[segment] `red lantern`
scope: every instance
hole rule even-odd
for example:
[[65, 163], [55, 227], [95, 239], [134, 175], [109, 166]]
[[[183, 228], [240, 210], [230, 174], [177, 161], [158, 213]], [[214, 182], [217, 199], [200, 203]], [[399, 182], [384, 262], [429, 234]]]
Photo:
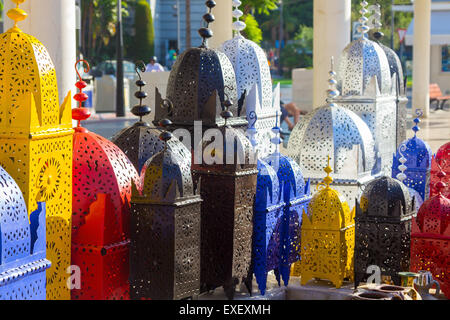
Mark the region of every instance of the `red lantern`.
[[411, 271], [416, 272], [423, 270], [430, 271], [435, 279], [439, 282], [441, 289], [448, 299], [450, 296], [450, 200], [441, 193], [447, 187], [443, 181], [445, 176], [445, 172], [441, 171], [436, 175], [442, 180], [436, 183], [435, 187], [438, 194], [425, 201], [419, 210], [416, 218], [413, 218], [411, 240], [411, 262], [410, 267]]
[[441, 170], [447, 175], [441, 179], [447, 185], [441, 191], [445, 197], [450, 198], [450, 141], [440, 147], [437, 152], [435, 156], [433, 156], [431, 166], [430, 189], [430, 197], [438, 194], [437, 190], [435, 186], [440, 180], [438, 175]]
[[[73, 119], [78, 121], [73, 140], [73, 202], [72, 239], [72, 265], [80, 268], [72, 269], [72, 280], [73, 287], [71, 293], [72, 299], [104, 300], [109, 299], [129, 299], [129, 216], [132, 178], [138, 182], [138, 175], [133, 165], [122, 151], [110, 141], [80, 126], [80, 121], [87, 119], [90, 115], [89, 110], [81, 106], [86, 97], [81, 91], [83, 87], [80, 80], [76, 85], [80, 92], [74, 97], [79, 103], [79, 108], [72, 110]], [[79, 286], [77, 286], [77, 275], [81, 276]]]

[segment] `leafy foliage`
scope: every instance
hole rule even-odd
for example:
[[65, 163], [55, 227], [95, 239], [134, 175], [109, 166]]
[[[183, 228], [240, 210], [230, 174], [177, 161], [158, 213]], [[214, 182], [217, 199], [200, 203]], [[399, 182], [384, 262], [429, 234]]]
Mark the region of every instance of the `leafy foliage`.
[[136, 3], [135, 8], [135, 22], [134, 26], [135, 30], [135, 35], [132, 39], [132, 50], [129, 50], [127, 55], [134, 60], [141, 60], [148, 61], [150, 57], [154, 56], [154, 36], [153, 23], [151, 11], [149, 4], [146, 0], [141, 0]]
[[288, 69], [288, 77], [290, 74], [292, 69], [297, 68], [308, 68], [312, 67], [313, 59], [312, 61], [313, 38], [313, 28], [307, 26], [301, 25], [295, 35], [294, 40], [291, 44], [289, 44], [282, 50], [281, 55], [281, 60], [284, 67]]
[[278, 0], [243, 0], [241, 8], [244, 10], [242, 10], [246, 15], [255, 9], [258, 14], [262, 14], [269, 15], [271, 11], [275, 10], [277, 7]]
[[256, 20], [251, 14], [248, 14], [244, 16], [242, 20], [246, 23], [246, 27], [243, 32], [243, 34], [246, 38], [259, 44], [261, 42], [262, 38], [262, 32], [257, 21]]

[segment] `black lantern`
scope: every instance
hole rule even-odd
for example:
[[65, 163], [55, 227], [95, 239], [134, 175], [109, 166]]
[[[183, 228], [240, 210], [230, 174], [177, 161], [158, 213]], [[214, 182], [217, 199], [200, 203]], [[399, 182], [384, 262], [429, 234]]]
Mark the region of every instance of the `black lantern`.
[[[232, 116], [231, 111], [223, 111], [221, 114], [225, 120], [225, 126], [220, 129], [221, 135], [225, 138], [221, 144], [210, 145], [217, 141], [203, 142], [201, 146], [203, 154], [208, 153], [213, 157], [219, 157], [217, 162], [210, 164], [203, 162], [199, 164], [193, 164], [193, 171], [194, 179], [201, 179], [200, 193], [203, 201], [201, 219], [201, 288], [202, 292], [223, 286], [228, 299], [234, 298], [235, 287], [239, 282], [248, 276], [250, 270], [252, 251], [253, 221], [253, 207], [255, 196], [258, 170], [250, 141], [238, 130], [231, 128], [227, 123]], [[227, 109], [231, 105], [231, 101], [225, 101], [224, 105]], [[233, 158], [231, 162], [227, 156], [226, 163], [224, 157], [231, 154]], [[225, 161], [220, 163], [221, 158]], [[230, 145], [229, 141], [234, 141]]]
[[414, 213], [414, 199], [411, 199], [408, 189], [403, 183], [398, 180], [385, 176], [374, 180], [367, 185], [361, 197], [361, 203], [355, 202], [356, 213], [355, 222], [356, 226], [355, 245], [355, 259], [354, 263], [355, 277], [355, 287], [368, 276], [367, 271], [368, 266], [379, 266], [382, 275], [391, 277], [396, 285], [400, 285], [400, 277], [398, 273], [404, 271], [409, 271], [410, 245], [411, 220]]
[[[142, 186], [133, 186], [131, 203], [130, 236], [130, 299], [180, 299], [192, 297], [199, 294], [200, 284], [200, 219], [201, 199], [194, 189], [191, 173], [191, 159], [173, 145], [170, 149], [167, 145], [172, 138], [172, 134], [168, 132], [161, 132], [159, 138], [164, 142], [164, 149], [146, 162], [142, 170]], [[169, 126], [169, 120], [162, 123]]]
[[[125, 153], [138, 171], [139, 174], [145, 162], [151, 157], [164, 149], [165, 143], [158, 138], [161, 133], [160, 129], [153, 127], [147, 122], [143, 120], [143, 117], [151, 113], [151, 107], [142, 104], [142, 100], [147, 97], [147, 93], [141, 89], [147, 84], [141, 77], [140, 71], [145, 72], [145, 64], [141, 61], [136, 64], [135, 70], [139, 78], [136, 82], [139, 89], [134, 96], [140, 100], [139, 105], [133, 107], [131, 111], [135, 116], [139, 117], [139, 121], [117, 133], [111, 140]], [[170, 101], [166, 99], [157, 99], [163, 108], [170, 109], [171, 105]], [[167, 144], [169, 148], [176, 147], [180, 142], [176, 139], [171, 139]], [[184, 157], [190, 157], [190, 152], [188, 149], [179, 147], [178, 152], [184, 153]]]
[[199, 34], [203, 39], [201, 47], [187, 49], [177, 59], [170, 73], [167, 89], [167, 97], [173, 104], [173, 108], [164, 108], [158, 101], [158, 93], [156, 97], [155, 124], [164, 117], [169, 119], [174, 123], [169, 129], [184, 128], [192, 131], [195, 121], [202, 121], [203, 127], [218, 127], [223, 126], [224, 121], [219, 114], [223, 111], [223, 102], [228, 99], [233, 103], [230, 109], [234, 116], [228, 120], [228, 125], [247, 127], [246, 114], [244, 107], [244, 93], [239, 100], [234, 69], [230, 61], [224, 53], [218, 50], [208, 49], [207, 41], [212, 35], [212, 31], [208, 28], [209, 24], [215, 20], [211, 10], [216, 5], [214, 1], [210, 0], [205, 3], [209, 10], [203, 17], [208, 27], [199, 28]]

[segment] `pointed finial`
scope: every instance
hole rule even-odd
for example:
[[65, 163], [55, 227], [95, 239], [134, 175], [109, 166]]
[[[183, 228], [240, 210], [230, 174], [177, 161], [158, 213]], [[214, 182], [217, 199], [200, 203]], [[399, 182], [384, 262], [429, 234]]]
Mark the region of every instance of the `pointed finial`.
[[205, 3], [206, 7], [209, 9], [208, 13], [207, 13], [203, 15], [203, 20], [207, 23], [206, 27], [203, 27], [198, 30], [198, 32], [202, 38], [203, 39], [202, 43], [200, 47], [206, 48], [207, 46], [207, 40], [213, 36], [213, 32], [209, 28], [209, 24], [213, 22], [215, 19], [214, 15], [211, 13], [213, 8], [216, 6], [216, 2], [212, 0], [207, 0]]
[[331, 60], [331, 69], [329, 73], [329, 81], [328, 79], [329, 88], [327, 91], [327, 97], [328, 97], [327, 101], [329, 101], [329, 106], [333, 106], [337, 105], [330, 100], [334, 99], [340, 95], [340, 93], [337, 87], [336, 73], [334, 70], [334, 58], [332, 55]]
[[439, 195], [442, 195], [442, 191], [447, 187], [447, 184], [441, 180], [446, 176], [446, 173], [444, 172], [439, 164], [437, 164], [439, 169], [439, 171], [437, 174], [437, 175], [440, 180], [440, 181], [436, 183], [435, 187]]
[[404, 173], [407, 169], [408, 168], [404, 165], [407, 161], [402, 152], [405, 152], [407, 148], [407, 146], [404, 142], [399, 148], [398, 151], [400, 155], [401, 156], [399, 160], [400, 164], [398, 167], [400, 173], [397, 174], [396, 177], [399, 181], [403, 183], [403, 182], [407, 177], [405, 173]]
[[135, 92], [135, 97], [140, 100], [139, 101], [139, 105], [133, 107], [131, 111], [134, 115], [139, 116], [140, 118], [139, 122], [143, 124], [142, 117], [151, 113], [151, 109], [149, 106], [143, 105], [142, 104], [142, 100], [146, 98], [148, 94], [141, 89], [146, 85], [146, 82], [142, 80], [142, 78], [140, 72], [145, 72], [146, 68], [145, 63], [141, 60], [135, 63], [135, 70], [139, 78], [140, 79], [136, 81], [136, 85], [139, 87], [139, 91]]
[[368, 33], [370, 29], [367, 25], [368, 19], [365, 15], [369, 12], [366, 8], [368, 4], [365, 0], [360, 3], [361, 7], [360, 12], [361, 16], [359, 19], [360, 24], [357, 29], [363, 38], [364, 37], [366, 36], [366, 33]]
[[417, 133], [420, 129], [421, 128], [417, 125], [420, 123], [420, 117], [423, 115], [423, 111], [420, 109], [416, 109], [415, 114], [416, 112], [417, 117], [413, 120], [415, 124], [412, 128], [412, 129], [414, 132], [414, 137], [416, 137]]
[[81, 132], [87, 132], [87, 129], [81, 127], [81, 121], [88, 119], [90, 117], [91, 113], [89, 109], [82, 106], [82, 103], [88, 99], [88, 95], [81, 91], [88, 85], [83, 81], [78, 69], [78, 64], [80, 63], [84, 64], [84, 73], [88, 73], [90, 69], [89, 63], [86, 61], [81, 59], [76, 62], [75, 67], [76, 72], [78, 80], [75, 85], [79, 90], [77, 94], [75, 94], [73, 98], [78, 102], [78, 107], [73, 109], [72, 110], [72, 118], [77, 121], [77, 126], [74, 131]]
[[330, 185], [333, 181], [333, 180], [330, 175], [331, 172], [333, 171], [330, 165], [330, 156], [328, 156], [328, 161], [327, 165], [324, 169], [324, 170], [327, 174], [327, 175], [323, 180], [325, 184], [327, 189], [328, 189]]
[[232, 25], [233, 30], [235, 30], [238, 34], [246, 28], [246, 26], [245, 22], [239, 20], [243, 16], [243, 12], [238, 7], [242, 4], [241, 1], [237, 0], [233, 0], [232, 3], [234, 9], [232, 13], [234, 18], [236, 18], [236, 20]]
[[11, 9], [7, 12], [7, 16], [14, 21], [14, 25], [10, 30], [9, 28], [8, 32], [12, 32], [19, 33], [23, 31], [17, 26], [18, 22], [22, 21], [26, 19], [28, 15], [25, 11], [19, 8], [19, 5], [26, 1], [24, 0], [10, 0], [16, 4], [16, 8]]

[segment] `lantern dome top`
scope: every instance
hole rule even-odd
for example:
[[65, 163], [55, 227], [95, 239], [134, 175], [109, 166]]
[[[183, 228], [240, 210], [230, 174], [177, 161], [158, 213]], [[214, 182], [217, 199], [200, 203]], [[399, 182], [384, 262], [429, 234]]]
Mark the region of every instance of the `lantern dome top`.
[[204, 126], [215, 127], [223, 125], [223, 120], [219, 113], [224, 110], [224, 102], [229, 99], [233, 104], [230, 110], [235, 117], [228, 122], [246, 126], [245, 111], [238, 107], [238, 97], [234, 70], [230, 61], [224, 53], [207, 47], [207, 39], [211, 38], [213, 34], [208, 27], [215, 19], [211, 12], [216, 3], [211, 0], [207, 0], [206, 5], [210, 10], [202, 17], [208, 26], [199, 29], [199, 33], [203, 40], [202, 45], [197, 48], [190, 48], [184, 51], [177, 59], [170, 73], [167, 88], [167, 97], [174, 105], [170, 108], [163, 108], [156, 103], [155, 117], [156, 121], [165, 118], [170, 119], [175, 126], [194, 126], [194, 121], [201, 120]]
[[19, 187], [12, 177], [0, 166], [0, 245], [0, 265], [26, 257], [30, 254], [30, 236], [31, 238], [27, 209], [22, 193]]
[[403, 183], [396, 179], [390, 177], [384, 176], [371, 181], [365, 188], [361, 197], [360, 206], [363, 214], [371, 216], [391, 218], [399, 218], [411, 215], [414, 211], [413, 205], [408, 188]]
[[450, 200], [443, 195], [439, 194], [425, 200], [418, 212], [416, 220], [419, 228], [422, 233], [425, 233], [450, 236]]
[[[416, 112], [417, 117], [413, 120], [415, 124], [412, 129], [414, 133], [413, 137], [403, 142], [402, 145], [406, 145], [403, 154], [407, 158], [406, 165], [409, 169], [429, 169], [431, 165], [432, 156], [432, 152], [430, 147], [427, 142], [417, 137], [417, 133], [420, 129], [418, 125], [420, 122], [420, 118], [423, 113], [420, 109], [417, 109]], [[398, 149], [396, 155], [397, 160], [400, 156], [400, 149]]]
[[237, 31], [237, 35], [232, 39], [224, 42], [221, 47], [220, 50], [226, 54], [234, 68], [237, 84], [237, 90], [238, 98], [249, 94], [255, 84], [257, 87], [261, 110], [250, 110], [254, 106], [247, 106], [247, 113], [254, 111], [259, 115], [276, 112], [272, 100], [272, 84], [270, 70], [267, 58], [261, 47], [254, 42], [243, 37], [240, 33], [246, 26], [244, 22], [239, 20], [243, 13], [238, 8], [241, 3], [240, 1], [233, 1], [234, 8], [233, 15], [237, 19], [233, 24], [233, 29]]
[[[311, 224], [315, 227], [319, 227], [340, 229], [350, 224], [350, 209], [346, 199], [336, 190], [331, 188], [330, 184], [334, 181], [329, 174], [333, 171], [330, 165], [330, 157], [328, 157], [328, 165], [323, 169], [327, 175], [323, 180], [323, 183], [318, 185], [318, 192], [314, 194], [308, 208]], [[309, 219], [306, 219], [303, 223], [310, 224]]]
[[[375, 94], [379, 91], [382, 94], [390, 94], [392, 89], [392, 84], [389, 63], [385, 53], [378, 43], [367, 39], [367, 32], [371, 29], [367, 26], [368, 18], [364, 16], [369, 12], [366, 8], [367, 2], [360, 2], [362, 7], [360, 12], [363, 16], [359, 19], [360, 25], [358, 29], [361, 38], [353, 41], [345, 47], [341, 55], [339, 65], [338, 78], [339, 87], [343, 96], [365, 96], [371, 89], [371, 94]], [[376, 89], [370, 86], [375, 85]]]
[[158, 153], [151, 158], [147, 160], [142, 169], [141, 178], [141, 182], [142, 190], [139, 197], [148, 201], [156, 203], [171, 203], [195, 196], [191, 171], [191, 158], [183, 156], [183, 153], [176, 149], [179, 145], [174, 146], [170, 149], [167, 145], [173, 136], [170, 132], [164, 131], [159, 136], [165, 145], [164, 150]]
[[450, 142], [447, 142], [447, 143], [441, 146], [436, 153], [436, 160], [440, 161], [443, 160], [445, 160], [450, 166]]
[[70, 107], [65, 105], [71, 101], [67, 97], [60, 109], [55, 68], [48, 52], [42, 43], [33, 36], [23, 33], [18, 26], [18, 23], [27, 17], [27, 13], [18, 7], [25, 0], [12, 0], [17, 4], [16, 8], [9, 10], [7, 14], [15, 23], [13, 27], [6, 32], [0, 35], [0, 61], [2, 61], [0, 68], [0, 88], [3, 88], [0, 97], [0, 133], [15, 132], [10, 134], [26, 134], [45, 129], [54, 130], [60, 129], [71, 130]]
[[[73, 119], [78, 122], [73, 138], [73, 206], [72, 225], [74, 241], [87, 241], [91, 244], [102, 245], [101, 241], [111, 243], [123, 240], [128, 234], [126, 218], [124, 214], [127, 210], [128, 204], [131, 194], [132, 181], [139, 183], [139, 176], [133, 165], [120, 148], [110, 141], [80, 126], [81, 120], [87, 119], [90, 115], [89, 109], [82, 107], [82, 103], [88, 97], [81, 91], [85, 86], [78, 71], [79, 80], [76, 85], [80, 92], [73, 97], [80, 105], [72, 110]], [[89, 213], [92, 203], [98, 200], [99, 193], [109, 195], [113, 210], [94, 210], [93, 213], [99, 215], [104, 213], [104, 217], [93, 217], [87, 220], [85, 215]], [[89, 224], [100, 223], [109, 223], [107, 239], [89, 234]], [[85, 71], [89, 70], [89, 64], [84, 61], [86, 67]]]
[[[293, 129], [288, 143], [289, 155], [299, 163], [304, 174], [309, 178], [320, 179], [322, 170], [320, 163], [325, 161], [330, 155], [333, 163], [332, 167], [340, 179], [357, 179], [358, 173], [371, 172], [375, 165], [374, 141], [370, 130], [364, 121], [349, 109], [338, 106], [334, 101], [341, 94], [336, 87], [337, 83], [334, 68], [334, 59], [331, 58], [331, 69], [329, 73], [329, 89], [327, 90], [328, 104], [309, 112]], [[357, 156], [351, 153], [360, 150], [362, 154]], [[363, 162], [355, 166], [354, 161]], [[352, 161], [351, 167], [345, 165]], [[350, 161], [351, 156], [356, 159]]]
[[[131, 111], [135, 116], [139, 117], [139, 121], [117, 133], [111, 140], [124, 152], [133, 164], [139, 174], [146, 161], [156, 154], [163, 150], [166, 144], [159, 138], [161, 130], [152, 126], [147, 122], [143, 120], [143, 116], [150, 114], [151, 109], [148, 105], [143, 105], [142, 100], [147, 97], [147, 93], [142, 88], [147, 84], [142, 79], [139, 70], [145, 72], [145, 64], [141, 61], [136, 64], [136, 69], [139, 79], [135, 82], [139, 89], [134, 96], [140, 100], [139, 105], [134, 106]], [[176, 146], [182, 144], [177, 138], [169, 140], [167, 144], [169, 148], [173, 148], [177, 149], [181, 152], [183, 157], [191, 157], [190, 151], [183, 146]], [[161, 102], [165, 108], [170, 108], [171, 102], [166, 99], [161, 99], [158, 91], [156, 100]], [[160, 121], [157, 125], [161, 127], [165, 125], [166, 121]]]

